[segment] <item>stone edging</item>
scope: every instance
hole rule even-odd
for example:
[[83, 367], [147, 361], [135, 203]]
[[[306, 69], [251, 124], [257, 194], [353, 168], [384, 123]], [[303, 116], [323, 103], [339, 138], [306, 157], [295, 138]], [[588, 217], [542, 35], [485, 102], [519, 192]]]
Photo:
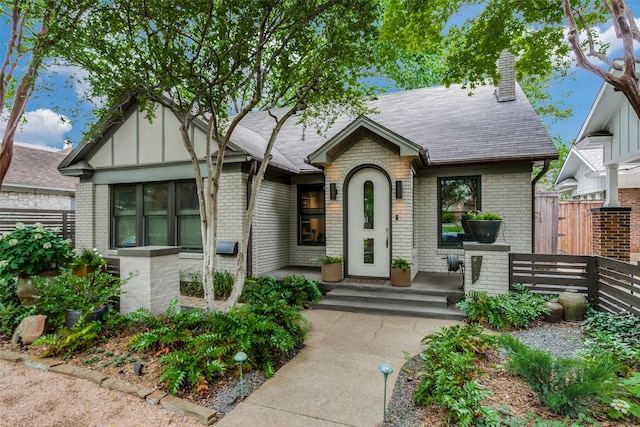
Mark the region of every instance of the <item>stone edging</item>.
[[168, 394], [160, 390], [153, 390], [143, 386], [130, 383], [93, 370], [68, 364], [56, 359], [39, 357], [12, 351], [0, 350], [0, 360], [16, 363], [22, 362], [27, 366], [91, 381], [106, 389], [119, 391], [145, 400], [152, 405], [160, 405], [166, 409], [192, 417], [202, 424], [208, 426], [213, 424], [216, 420], [216, 411]]

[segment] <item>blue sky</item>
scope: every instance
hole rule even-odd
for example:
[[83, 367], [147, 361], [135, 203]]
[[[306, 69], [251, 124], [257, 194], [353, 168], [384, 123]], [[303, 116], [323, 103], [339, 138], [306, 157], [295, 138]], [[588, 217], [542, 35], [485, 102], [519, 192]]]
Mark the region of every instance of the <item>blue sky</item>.
[[[81, 140], [83, 131], [91, 118], [90, 112], [95, 106], [95, 101], [82, 100], [82, 94], [86, 92], [87, 86], [78, 75], [73, 75], [70, 69], [59, 66], [52, 66], [49, 71], [41, 76], [39, 86], [32, 97], [27, 107], [26, 119], [15, 139], [19, 142], [61, 148], [64, 140], [68, 138], [75, 144]], [[602, 83], [598, 77], [580, 69], [576, 69], [574, 75], [575, 80], [558, 81], [551, 91], [554, 100], [564, 99], [565, 104], [573, 108], [573, 117], [556, 123], [545, 120], [552, 136], [558, 136], [566, 143], [571, 143], [577, 134]], [[612, 42], [611, 56], [620, 56], [621, 50], [616, 48], [617, 42], [612, 36], [611, 27], [600, 28], [604, 37]], [[627, 3], [636, 16], [640, 16], [640, 0], [628, 0]], [[0, 25], [0, 45], [3, 45], [8, 35], [5, 27]], [[4, 132], [4, 122], [0, 119], [0, 133]]]

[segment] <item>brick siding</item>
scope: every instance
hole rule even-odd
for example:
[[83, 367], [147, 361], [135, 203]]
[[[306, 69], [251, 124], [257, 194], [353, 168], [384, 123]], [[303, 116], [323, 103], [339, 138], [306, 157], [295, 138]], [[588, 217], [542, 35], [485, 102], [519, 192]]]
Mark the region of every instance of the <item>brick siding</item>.
[[630, 217], [630, 251], [633, 253], [640, 253], [640, 188], [626, 188], [622, 189], [619, 189], [619, 200], [622, 206], [631, 208]]
[[592, 210], [593, 244], [593, 254], [615, 259], [626, 262], [630, 262], [630, 208], [606, 208], [596, 208]]

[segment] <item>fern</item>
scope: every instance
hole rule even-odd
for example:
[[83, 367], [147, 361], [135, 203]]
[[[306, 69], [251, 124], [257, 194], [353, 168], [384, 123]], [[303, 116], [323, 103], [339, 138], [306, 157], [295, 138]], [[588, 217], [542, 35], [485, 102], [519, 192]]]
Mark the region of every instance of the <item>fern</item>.
[[73, 353], [90, 347], [94, 342], [98, 340], [101, 329], [101, 325], [96, 322], [85, 323], [79, 320], [70, 331], [63, 327], [57, 330], [56, 334], [51, 334], [45, 335], [37, 339], [33, 344], [34, 346], [43, 345], [47, 347], [42, 354], [43, 357], [63, 355], [69, 355]]

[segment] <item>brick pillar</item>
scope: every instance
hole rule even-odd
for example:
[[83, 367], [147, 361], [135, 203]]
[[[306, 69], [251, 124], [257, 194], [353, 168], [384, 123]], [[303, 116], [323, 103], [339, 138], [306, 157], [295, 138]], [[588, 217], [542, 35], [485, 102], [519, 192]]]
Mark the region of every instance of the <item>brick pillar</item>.
[[625, 207], [602, 207], [592, 209], [592, 225], [593, 229], [592, 244], [592, 250], [593, 254], [626, 262], [630, 262], [630, 218], [631, 208]]

